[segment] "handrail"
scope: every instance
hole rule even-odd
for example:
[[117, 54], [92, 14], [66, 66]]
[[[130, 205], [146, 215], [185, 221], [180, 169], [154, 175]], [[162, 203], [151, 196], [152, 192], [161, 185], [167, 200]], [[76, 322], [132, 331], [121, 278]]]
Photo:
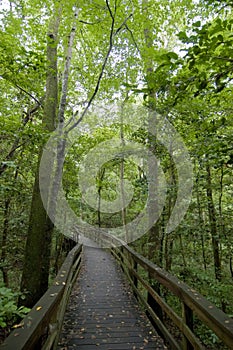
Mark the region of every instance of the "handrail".
[[6, 339], [4, 343], [0, 346], [0, 350], [45, 350], [56, 349], [63, 321], [64, 314], [69, 297], [71, 291], [81, 267], [82, 251], [82, 245], [78, 244], [69, 252], [55, 279], [53, 284], [41, 298], [23, 320], [21, 323], [22, 327], [14, 330]]
[[[229, 349], [233, 349], [233, 319], [219, 309], [205, 298], [199, 293], [177, 278], [139, 254], [127, 245], [124, 241], [103, 232], [92, 233], [90, 238], [97, 241], [99, 245], [110, 248], [113, 255], [119, 262], [133, 288], [135, 294], [144, 306], [153, 322], [160, 333], [169, 343], [172, 349], [180, 349], [185, 350], [202, 349], [204, 348], [194, 331], [194, 315], [203, 323], [216, 334]], [[180, 300], [182, 305], [182, 316], [179, 315], [168, 305], [163, 297], [159, 295], [159, 287], [156, 291], [151, 285], [152, 280], [170, 292]], [[182, 342], [178, 342], [169, 331], [163, 319], [164, 315], [172, 321], [175, 326], [179, 329], [182, 335]], [[144, 270], [144, 274], [139, 273], [139, 267]], [[146, 273], [149, 278], [150, 282], [144, 277]], [[148, 296], [144, 296], [141, 290], [145, 291]]]

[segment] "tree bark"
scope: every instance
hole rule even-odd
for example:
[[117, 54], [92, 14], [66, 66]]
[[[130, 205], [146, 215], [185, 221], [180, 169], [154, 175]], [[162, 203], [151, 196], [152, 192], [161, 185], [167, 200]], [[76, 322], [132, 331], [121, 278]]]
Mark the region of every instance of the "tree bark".
[[221, 267], [221, 263], [219, 249], [219, 236], [217, 230], [217, 220], [216, 215], [213, 198], [211, 172], [210, 166], [207, 162], [206, 168], [207, 178], [207, 191], [208, 209], [210, 228], [211, 235], [212, 241], [212, 247], [213, 251], [214, 263], [215, 276], [217, 280], [221, 281], [222, 274]]
[[[130, 244], [132, 236], [129, 233], [127, 226], [127, 219], [126, 221], [127, 212], [125, 198], [125, 188], [124, 184], [125, 164], [125, 159], [123, 154], [120, 165], [120, 185], [122, 201], [122, 207], [121, 212], [122, 224], [125, 229], [125, 241]], [[122, 105], [121, 107], [120, 124], [120, 134], [121, 144], [123, 148], [125, 145], [124, 128], [123, 124], [124, 120], [124, 116], [123, 115], [125, 102], [126, 102], [128, 98], [128, 94], [127, 93], [125, 100]], [[126, 76], [126, 81], [128, 80]]]
[[99, 182], [98, 185], [98, 199], [97, 197], [98, 202], [97, 213], [98, 227], [101, 228], [101, 194], [103, 185], [103, 181], [105, 173], [105, 168], [103, 168], [103, 169], [99, 171], [98, 182]]
[[4, 285], [7, 287], [9, 287], [8, 273], [5, 265], [7, 252], [7, 239], [8, 235], [9, 219], [10, 197], [9, 199], [9, 197], [5, 199], [4, 215], [3, 230], [1, 244], [1, 256], [0, 260], [1, 264], [1, 268], [2, 272]]
[[202, 251], [203, 265], [205, 270], [207, 269], [207, 265], [205, 249], [204, 235], [203, 230], [204, 232], [204, 223], [203, 214], [201, 206], [200, 196], [199, 191], [199, 178], [197, 178], [196, 183], [196, 194], [198, 210], [199, 224], [201, 229], [200, 233], [200, 237], [201, 241]]
[[[25, 299], [20, 298], [19, 305], [24, 305], [28, 307], [32, 307], [48, 288], [48, 284], [50, 261], [51, 242], [53, 229], [53, 224], [48, 216], [43, 204], [40, 193], [39, 180], [39, 172], [41, 155], [43, 150], [41, 149], [39, 153], [38, 162], [33, 191], [30, 215], [27, 240], [26, 245], [23, 272], [21, 282], [21, 290], [25, 295]], [[58, 9], [51, 20], [47, 36], [47, 61], [48, 63], [46, 85], [46, 94], [44, 108], [43, 124], [46, 131], [52, 132], [55, 128], [56, 124], [56, 120], [58, 100], [57, 62], [57, 47], [58, 43], [57, 38], [60, 21], [61, 11], [62, 10]]]
[[[150, 229], [148, 233], [148, 241], [149, 245], [148, 250], [148, 259], [156, 263], [159, 263], [160, 245], [161, 244], [159, 236], [160, 232], [158, 223], [153, 223], [154, 214], [158, 209], [158, 204], [157, 199], [156, 192], [158, 188], [158, 179], [157, 170], [154, 171], [153, 163], [149, 158], [148, 167], [148, 201], [149, 213], [148, 211], [149, 219]], [[153, 72], [153, 60], [151, 55], [147, 54], [144, 58], [144, 63], [148, 88], [150, 92], [148, 97], [149, 99], [148, 105], [149, 103], [148, 130], [149, 135], [150, 133], [150, 118], [154, 118], [152, 117], [150, 112], [155, 110], [154, 109], [155, 93], [150, 85], [150, 76]], [[148, 0], [143, 0], [142, 5], [142, 10], [144, 14], [145, 22], [143, 23], [144, 27], [144, 36], [146, 44], [146, 48], [149, 49], [153, 46], [153, 41], [151, 24], [149, 23], [149, 19]], [[149, 151], [151, 154], [155, 153], [155, 139], [150, 137], [149, 143]]]

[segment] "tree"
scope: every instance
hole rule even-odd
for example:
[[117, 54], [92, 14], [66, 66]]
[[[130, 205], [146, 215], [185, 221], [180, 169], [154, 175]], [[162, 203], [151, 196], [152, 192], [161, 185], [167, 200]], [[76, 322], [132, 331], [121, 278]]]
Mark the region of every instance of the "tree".
[[[41, 148], [38, 160], [37, 171], [35, 177], [28, 231], [26, 246], [24, 266], [21, 284], [21, 289], [25, 294], [26, 298], [20, 301], [20, 305], [22, 302], [25, 306], [32, 307], [39, 298], [44, 294], [48, 287], [48, 283], [50, 260], [51, 241], [52, 237], [53, 223], [48, 216], [41, 199], [39, 184], [39, 172]], [[47, 59], [48, 63], [46, 85], [46, 94], [44, 106], [44, 116], [42, 121], [44, 125], [45, 130], [51, 132], [55, 129], [57, 114], [58, 95], [57, 58], [58, 32], [61, 19], [61, 8], [55, 6], [54, 14], [51, 19], [47, 35]]]

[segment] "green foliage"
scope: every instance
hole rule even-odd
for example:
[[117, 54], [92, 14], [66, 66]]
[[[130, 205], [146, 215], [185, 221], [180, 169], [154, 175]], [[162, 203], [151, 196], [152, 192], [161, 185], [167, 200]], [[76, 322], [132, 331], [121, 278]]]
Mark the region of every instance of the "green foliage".
[[17, 307], [17, 299], [20, 294], [12, 291], [11, 289], [4, 287], [0, 287], [0, 328], [4, 328], [8, 327], [23, 318], [30, 310], [31, 309], [21, 306], [22, 307]]
[[[146, 235], [135, 243], [135, 249], [153, 257], [160, 251], [161, 264], [207, 297], [219, 307], [224, 303], [227, 312], [232, 313], [232, 302], [229, 291], [232, 287], [230, 262], [233, 256], [232, 215], [232, 166], [233, 160], [232, 138], [233, 130], [232, 119], [233, 35], [232, 1], [206, 0], [195, 1], [189, 0], [147, 0], [145, 9], [137, 0], [118, 2], [114, 26], [113, 47], [102, 78], [96, 103], [106, 105], [114, 101], [125, 101], [150, 106], [169, 119], [183, 139], [188, 149], [194, 165], [194, 185], [192, 202], [185, 218], [176, 231], [167, 236], [164, 230], [177, 196], [177, 172], [171, 156], [156, 141], [150, 140], [155, 149], [156, 157], [160, 160], [167, 182], [167, 198], [159, 227], [160, 248], [151, 252], [153, 245]], [[12, 8], [1, 9], [0, 38], [0, 117], [2, 165], [8, 169], [1, 175], [0, 198], [0, 231], [7, 230], [6, 259], [1, 266], [5, 267], [9, 276], [9, 285], [18, 288], [23, 259], [31, 197], [38, 152], [48, 135], [42, 128], [43, 100], [46, 87], [46, 39], [48, 24], [52, 14], [54, 2], [50, 0], [11, 1]], [[79, 4], [78, 29], [75, 39], [67, 97], [65, 122], [79, 117], [95, 88], [109, 45], [109, 35], [111, 27], [111, 18], [104, 0], [94, 1], [81, 0]], [[97, 115], [91, 111], [84, 119], [84, 126], [65, 159], [63, 179], [63, 187], [72, 209], [90, 224], [98, 224], [97, 211], [83, 203], [78, 181], [78, 174], [82, 160], [89, 151], [100, 143], [120, 136], [120, 124], [106, 118], [103, 111]], [[126, 222], [130, 222], [144, 208], [148, 193], [148, 184], [143, 169], [139, 169], [132, 160], [124, 159], [124, 177], [133, 184], [134, 196], [126, 211]], [[63, 70], [75, 2], [59, 1], [64, 4], [58, 40], [58, 61], [59, 93], [61, 93]], [[222, 281], [215, 280], [210, 219], [208, 209], [206, 162], [211, 168], [211, 185], [222, 267]], [[112, 201], [115, 197], [122, 159], [118, 158], [104, 164], [105, 175], [101, 177], [101, 170], [94, 184], [97, 188], [101, 188], [103, 198]], [[0, 291], [2, 297], [0, 319], [2, 328], [25, 313], [25, 309], [17, 309], [15, 302], [17, 295], [1, 286]], [[137, 130], [137, 122], [135, 119], [135, 130], [124, 127], [125, 138], [148, 146], [148, 134], [143, 128]], [[105, 227], [119, 227], [122, 223], [122, 213], [101, 214], [101, 225]], [[216, 340], [213, 334], [207, 333], [211, 343]], [[145, 31], [150, 31], [149, 42], [145, 40]], [[176, 301], [167, 295], [168, 299], [179, 309]], [[40, 107], [34, 110], [37, 101], [42, 101]], [[9, 211], [3, 209], [10, 200]], [[114, 1], [109, 1], [110, 7], [114, 9]], [[206, 330], [199, 328], [202, 335]], [[54, 252], [57, 243], [54, 239]]]

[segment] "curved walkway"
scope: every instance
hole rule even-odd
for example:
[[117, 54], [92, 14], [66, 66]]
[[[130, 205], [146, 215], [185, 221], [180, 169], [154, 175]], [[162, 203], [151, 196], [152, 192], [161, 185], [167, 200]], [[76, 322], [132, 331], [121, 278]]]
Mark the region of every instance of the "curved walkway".
[[102, 350], [111, 349], [127, 350], [156, 349], [167, 349], [162, 340], [155, 332], [152, 328], [146, 316], [139, 308], [127, 281], [120, 268], [117, 264], [112, 256], [107, 252], [98, 248], [84, 247], [84, 264], [71, 295], [70, 300], [65, 316], [63, 329], [58, 349], [63, 350], [79, 349], [82, 350], [92, 350], [98, 347]]

